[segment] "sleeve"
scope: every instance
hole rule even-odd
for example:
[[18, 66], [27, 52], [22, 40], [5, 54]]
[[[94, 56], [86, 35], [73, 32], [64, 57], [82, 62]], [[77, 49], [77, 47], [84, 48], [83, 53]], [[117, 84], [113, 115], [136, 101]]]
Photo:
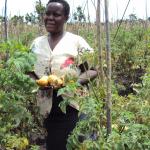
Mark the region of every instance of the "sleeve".
[[[49, 65], [49, 59], [45, 57], [46, 53], [45, 55], [41, 49], [40, 42], [41, 42], [39, 38], [38, 38], [36, 39], [32, 42], [32, 43], [30, 47], [32, 53], [33, 52], [35, 54], [36, 58], [36, 62], [34, 64], [34, 71], [36, 75], [40, 78], [44, 75], [50, 74], [48, 73], [50, 72]], [[43, 44], [43, 41], [42, 42]]]
[[78, 39], [78, 50], [77, 63], [79, 68], [81, 72], [84, 72], [90, 68], [89, 64], [91, 64], [91, 61], [93, 62], [93, 57], [91, 54], [92, 58], [91, 56], [90, 59], [91, 59], [89, 62], [89, 58], [89, 57], [86, 57], [88, 53], [93, 54], [94, 51], [93, 48], [92, 49], [88, 43], [87, 43], [85, 39], [79, 36]]
[[92, 49], [88, 43], [87, 43], [85, 39], [79, 36], [78, 43], [78, 50], [79, 54], [81, 54], [85, 52], [93, 53], [94, 49], [93, 51], [93, 47]]
[[38, 47], [38, 45], [36, 41], [38, 41], [36, 39], [34, 40], [33, 41], [31, 44], [30, 48], [31, 52], [35, 53], [37, 51]]

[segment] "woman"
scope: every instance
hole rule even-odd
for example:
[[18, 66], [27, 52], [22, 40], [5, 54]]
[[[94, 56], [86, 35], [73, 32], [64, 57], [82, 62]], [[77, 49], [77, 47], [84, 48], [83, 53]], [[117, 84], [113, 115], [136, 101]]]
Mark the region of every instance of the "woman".
[[[70, 67], [74, 62], [75, 59], [83, 52], [87, 50], [89, 51], [93, 51], [87, 43], [82, 37], [64, 31], [64, 25], [67, 21], [69, 17], [69, 13], [70, 9], [69, 4], [64, 0], [50, 0], [47, 5], [45, 15], [44, 17], [45, 27], [49, 35], [42, 36], [35, 39], [32, 45], [32, 51], [36, 54], [37, 58], [37, 62], [35, 64], [35, 73], [39, 78], [44, 75], [51, 74], [62, 75], [66, 73], [72, 74], [78, 76], [78, 82], [82, 84], [88, 82], [88, 78], [95, 78], [98, 74], [94, 71], [90, 70], [85, 73], [79, 74], [79, 68], [73, 69]], [[53, 90], [51, 97], [52, 97], [52, 107], [50, 112], [48, 116], [45, 120], [44, 123], [48, 133], [46, 142], [47, 146], [47, 150], [66, 150], [66, 145], [68, 136], [71, 132], [75, 126], [78, 119], [78, 105], [72, 105], [68, 106], [66, 114], [61, 111], [58, 105], [63, 100], [61, 96], [57, 96], [57, 90]], [[50, 107], [47, 108], [50, 109]], [[50, 102], [50, 97], [49, 100]]]

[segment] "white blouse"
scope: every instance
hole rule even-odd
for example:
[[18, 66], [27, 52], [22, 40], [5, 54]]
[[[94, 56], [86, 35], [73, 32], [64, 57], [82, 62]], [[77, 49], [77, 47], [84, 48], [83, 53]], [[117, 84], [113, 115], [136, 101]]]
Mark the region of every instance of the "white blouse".
[[[35, 39], [32, 44], [31, 46], [31, 50], [36, 54], [37, 60], [35, 64], [35, 70], [34, 70], [37, 76], [40, 78], [44, 75], [49, 75], [50, 73], [54, 74], [58, 76], [61, 76], [69, 73], [70, 74], [76, 76], [80, 75], [79, 74], [79, 70], [76, 68], [69, 67], [74, 63], [75, 58], [77, 60], [80, 55], [82, 55], [82, 53], [86, 51], [93, 52], [93, 50], [85, 40], [80, 36], [73, 34], [69, 32], [64, 32], [64, 34], [62, 38], [58, 43], [53, 50], [51, 48], [48, 41], [48, 35], [41, 36]], [[71, 106], [77, 108], [75, 109], [79, 109], [77, 104], [72, 104]]]
[[[37, 58], [37, 60], [35, 64], [35, 72], [39, 78], [43, 76], [44, 75], [50, 74], [50, 67], [51, 69], [51, 73], [53, 73], [57, 75], [63, 75], [63, 73], [66, 73], [66, 68], [68, 71], [69, 65], [65, 67], [65, 62], [67, 62], [67, 60], [74, 60], [85, 51], [93, 51], [93, 50], [85, 40], [81, 37], [77, 35], [73, 34], [69, 32], [65, 32], [62, 38], [58, 43], [52, 51], [48, 42], [48, 37], [47, 35], [36, 38], [33, 42], [31, 46], [32, 51], [36, 54]], [[73, 70], [69, 71], [73, 73]], [[76, 70], [77, 71], [76, 73], [78, 74], [78, 71]]]

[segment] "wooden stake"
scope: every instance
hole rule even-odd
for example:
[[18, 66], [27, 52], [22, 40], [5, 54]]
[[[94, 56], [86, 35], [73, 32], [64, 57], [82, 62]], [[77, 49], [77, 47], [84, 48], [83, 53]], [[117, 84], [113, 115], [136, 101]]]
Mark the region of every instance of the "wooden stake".
[[107, 137], [110, 133], [111, 134], [111, 109], [112, 105], [111, 100], [111, 56], [110, 41], [110, 37], [109, 22], [108, 7], [108, 0], [105, 0], [105, 17], [106, 33], [106, 53], [107, 69], [107, 91], [106, 104], [106, 108], [107, 124]]
[[97, 0], [97, 6], [96, 15], [96, 19], [97, 33], [97, 44], [98, 48], [99, 60], [99, 73], [101, 80], [101, 82], [100, 82], [103, 86], [104, 80], [104, 76], [103, 65], [102, 50], [101, 34], [101, 26], [100, 11], [100, 0]]

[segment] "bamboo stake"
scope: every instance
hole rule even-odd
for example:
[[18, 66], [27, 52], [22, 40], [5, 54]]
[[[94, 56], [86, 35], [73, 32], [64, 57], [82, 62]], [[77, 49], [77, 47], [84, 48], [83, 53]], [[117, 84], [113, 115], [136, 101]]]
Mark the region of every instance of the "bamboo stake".
[[6, 38], [4, 38], [7, 43], [8, 36], [7, 33], [7, 0], [5, 0], [5, 5], [4, 18], [4, 37]]
[[146, 14], [145, 27], [146, 35], [145, 44], [146, 44], [145, 48], [145, 52], [144, 56], [146, 59], [146, 56], [148, 52], [148, 34], [147, 36], [148, 30], [148, 19], [147, 6], [147, 0], [145, 0], [145, 16]]
[[92, 0], [91, 1], [93, 5], [95, 10], [96, 10], [95, 0], [94, 1]]
[[[89, 9], [89, 5], [88, 0], [87, 1], [87, 12], [88, 20], [88, 24], [90, 24], [91, 23], [90, 18]], [[89, 28], [89, 25], [88, 26]], [[89, 29], [88, 30], [89, 32]]]
[[[6, 43], [8, 39], [8, 34], [7, 27], [8, 29], [7, 22], [7, 0], [5, 0], [5, 5], [4, 18], [4, 29], [5, 39], [4, 37], [5, 41]], [[6, 56], [5, 60], [6, 62], [9, 58], [9, 51], [7, 48], [6, 52]]]
[[97, 6], [96, 15], [96, 19], [97, 33], [97, 41], [98, 49], [99, 57], [98, 55], [99, 59], [99, 65], [100, 75], [102, 86], [104, 82], [104, 76], [103, 65], [102, 50], [101, 34], [101, 26], [100, 11], [100, 0], [97, 0]]
[[109, 22], [108, 7], [108, 0], [105, 0], [105, 17], [106, 33], [106, 57], [107, 61], [106, 59], [107, 63], [107, 91], [106, 104], [106, 108], [107, 124], [107, 137], [110, 133], [111, 134], [111, 109], [112, 105], [111, 100], [111, 56], [110, 41], [110, 37]]

